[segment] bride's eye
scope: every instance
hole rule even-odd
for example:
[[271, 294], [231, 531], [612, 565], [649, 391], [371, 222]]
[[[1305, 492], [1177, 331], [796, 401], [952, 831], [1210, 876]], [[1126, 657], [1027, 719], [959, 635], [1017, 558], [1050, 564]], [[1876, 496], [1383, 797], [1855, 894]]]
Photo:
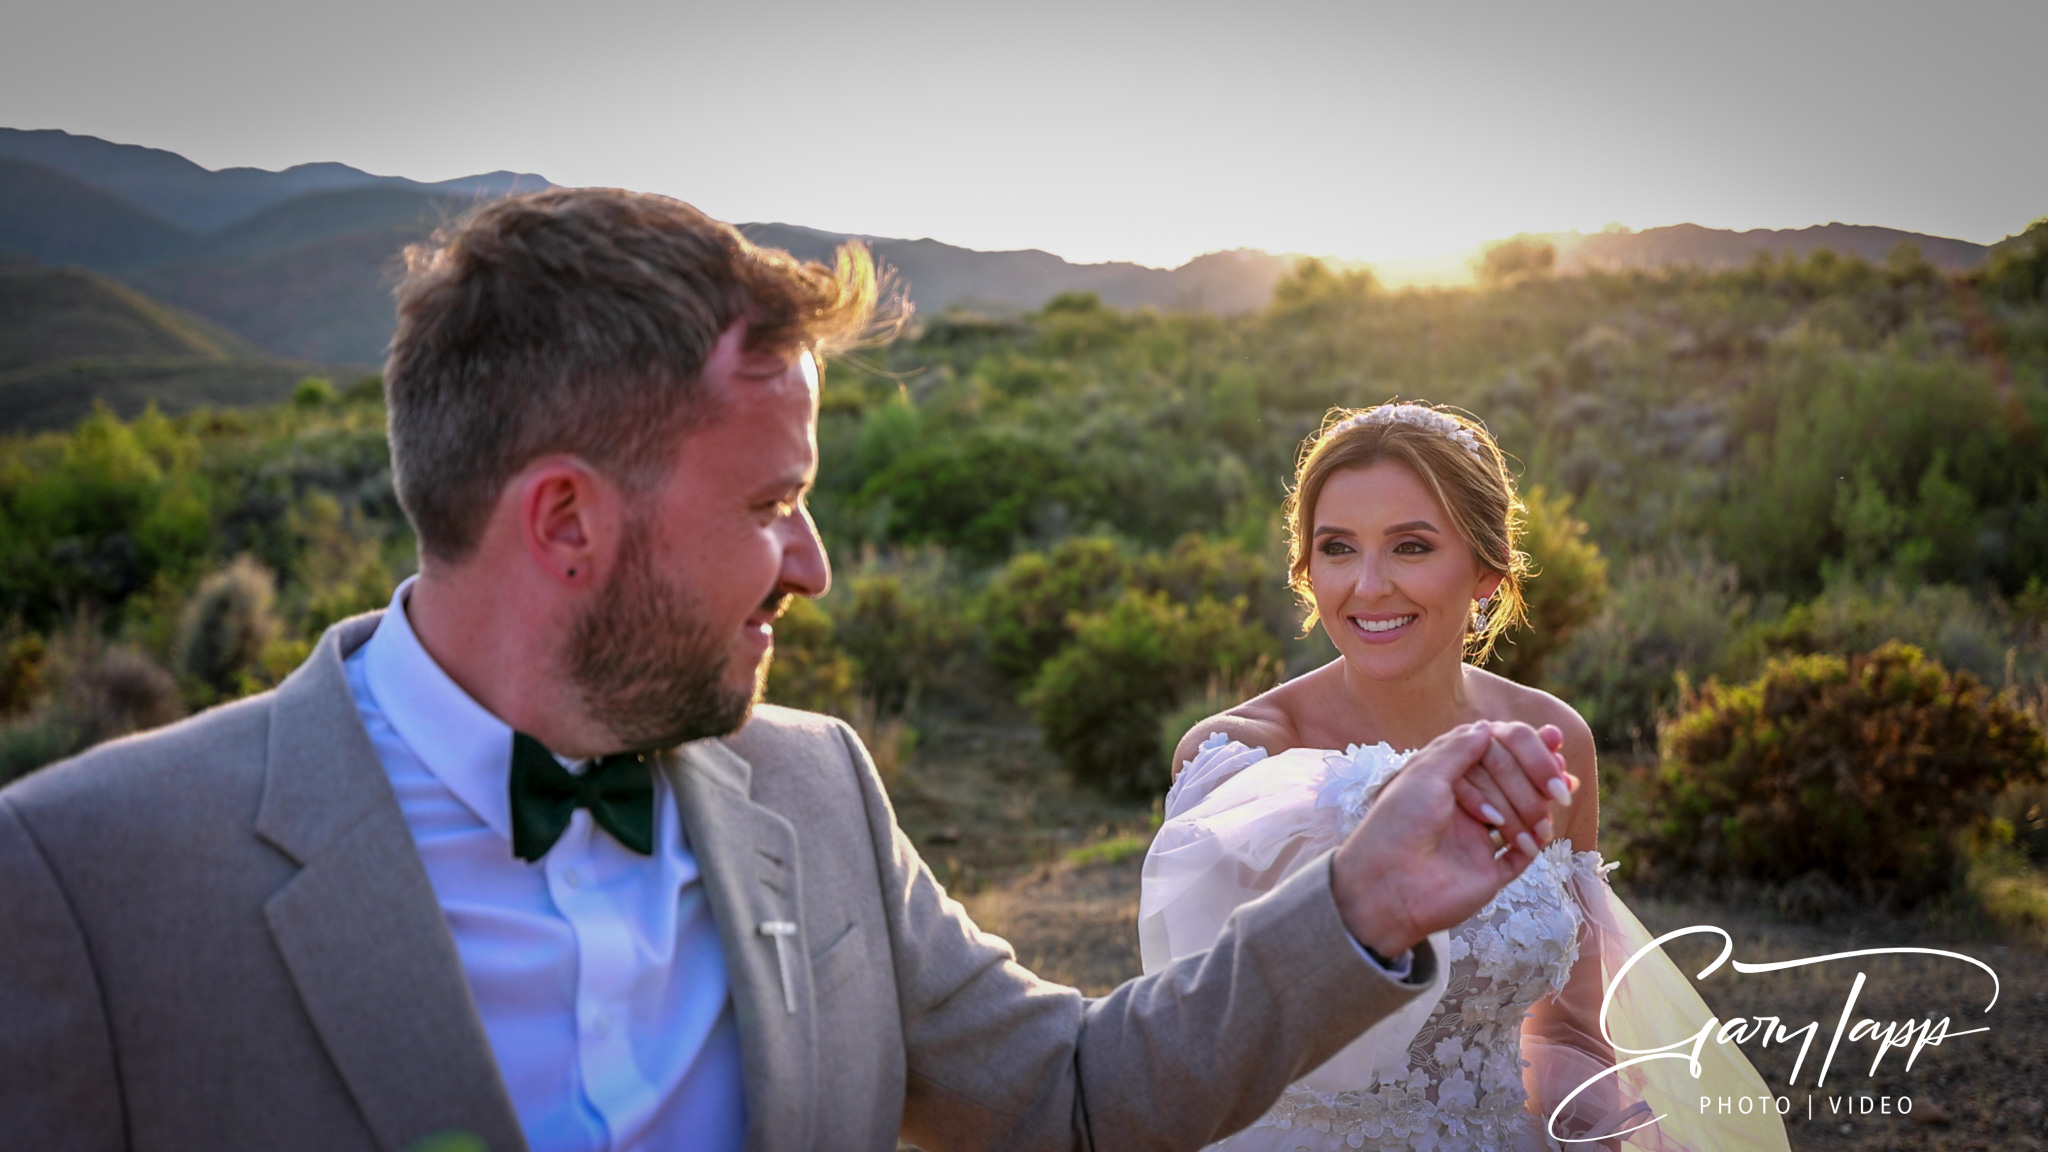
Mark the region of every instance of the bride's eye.
[[1330, 539], [1324, 541], [1319, 547], [1319, 551], [1326, 556], [1335, 556], [1349, 554], [1353, 549], [1345, 542], [1338, 539]]
[[1393, 550], [1396, 554], [1405, 555], [1424, 555], [1434, 550], [1419, 540], [1405, 540], [1396, 545]]

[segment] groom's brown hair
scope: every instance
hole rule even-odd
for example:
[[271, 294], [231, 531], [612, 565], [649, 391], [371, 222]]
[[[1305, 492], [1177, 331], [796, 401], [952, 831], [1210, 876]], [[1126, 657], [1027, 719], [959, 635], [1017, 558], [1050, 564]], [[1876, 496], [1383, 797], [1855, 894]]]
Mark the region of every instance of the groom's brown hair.
[[407, 273], [398, 290], [398, 325], [385, 375], [394, 484], [424, 555], [454, 564], [472, 553], [504, 484], [534, 457], [561, 451], [579, 456], [635, 494], [652, 488], [664, 478], [680, 434], [709, 415], [712, 399], [700, 384], [701, 372], [719, 335], [735, 321], [746, 320], [748, 351], [825, 354], [858, 344], [874, 331], [879, 291], [875, 268], [864, 246], [850, 242], [839, 249], [833, 269], [752, 244], [737, 230], [675, 199], [612, 189], [554, 189], [492, 202], [405, 252]]

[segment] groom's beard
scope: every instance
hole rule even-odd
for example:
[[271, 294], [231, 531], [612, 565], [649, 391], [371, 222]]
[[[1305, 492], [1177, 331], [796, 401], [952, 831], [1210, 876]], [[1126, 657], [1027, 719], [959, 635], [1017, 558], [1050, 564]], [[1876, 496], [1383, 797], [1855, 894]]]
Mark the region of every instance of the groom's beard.
[[741, 726], [762, 689], [767, 661], [754, 670], [747, 689], [727, 685], [731, 636], [719, 636], [695, 613], [691, 596], [661, 580], [654, 569], [646, 524], [630, 524], [619, 554], [619, 568], [597, 600], [571, 630], [565, 654], [570, 677], [582, 691], [591, 716], [606, 725], [625, 749], [663, 748], [698, 739], [729, 734]]

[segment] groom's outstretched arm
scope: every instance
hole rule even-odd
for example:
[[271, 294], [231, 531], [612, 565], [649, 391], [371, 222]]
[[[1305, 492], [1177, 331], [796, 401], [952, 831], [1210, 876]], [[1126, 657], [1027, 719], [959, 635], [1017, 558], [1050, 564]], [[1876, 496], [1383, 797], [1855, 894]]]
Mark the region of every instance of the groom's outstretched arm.
[[1330, 1057], [1367, 1027], [1436, 986], [1437, 960], [1426, 941], [1416, 947], [1410, 983], [1398, 982], [1367, 960], [1353, 942], [1331, 893], [1329, 855], [1310, 862], [1268, 895], [1237, 910], [1214, 947], [1091, 1001], [1072, 988], [1041, 981], [1019, 965], [1005, 942], [979, 931], [937, 883], [898, 825], [872, 770], [863, 773], [870, 830], [878, 850], [902, 1012], [908, 1079], [903, 1135], [931, 1152], [953, 1149], [1194, 1149], [1253, 1122], [1288, 1085]]

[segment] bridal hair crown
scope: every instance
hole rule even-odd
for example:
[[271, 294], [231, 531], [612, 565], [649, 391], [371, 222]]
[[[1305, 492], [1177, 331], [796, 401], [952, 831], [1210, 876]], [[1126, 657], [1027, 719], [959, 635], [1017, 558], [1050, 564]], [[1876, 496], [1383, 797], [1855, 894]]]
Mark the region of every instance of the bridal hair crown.
[[1479, 459], [1484, 460], [1484, 452], [1478, 440], [1471, 430], [1454, 418], [1438, 410], [1421, 404], [1404, 403], [1380, 405], [1351, 416], [1332, 426], [1324, 436], [1333, 436], [1354, 428], [1372, 425], [1409, 424], [1437, 432], [1458, 443]]

